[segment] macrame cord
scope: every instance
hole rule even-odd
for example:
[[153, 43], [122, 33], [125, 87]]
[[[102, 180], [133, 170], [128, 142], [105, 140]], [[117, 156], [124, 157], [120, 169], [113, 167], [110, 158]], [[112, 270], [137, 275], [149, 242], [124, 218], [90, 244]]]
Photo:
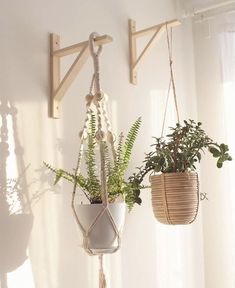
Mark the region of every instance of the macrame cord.
[[[119, 232], [117, 226], [109, 209], [108, 195], [106, 178], [105, 163], [105, 150], [104, 143], [105, 139], [110, 145], [114, 161], [116, 158], [116, 154], [114, 146], [115, 139], [107, 111], [106, 103], [109, 97], [103, 93], [100, 86], [99, 56], [102, 50], [102, 46], [97, 47], [99, 48], [95, 52], [94, 44], [95, 38], [99, 35], [96, 33], [92, 33], [89, 38], [89, 45], [90, 53], [93, 59], [94, 71], [89, 92], [89, 93], [86, 97], [86, 116], [83, 128], [80, 134], [81, 141], [79, 151], [76, 168], [75, 169], [75, 178], [72, 196], [72, 201], [71, 205], [76, 221], [82, 232], [83, 236], [83, 247], [89, 255], [99, 255], [99, 261], [100, 265], [99, 274], [99, 288], [106, 288], [106, 282], [103, 264], [103, 252], [100, 253], [92, 250], [89, 246], [89, 236], [100, 218], [105, 214], [108, 218], [111, 224], [116, 236], [117, 245], [112, 248], [108, 253], [115, 253], [120, 247], [120, 243], [121, 241]], [[79, 176], [82, 158], [84, 153], [84, 145], [88, 135], [88, 126], [90, 118], [91, 106], [93, 103], [96, 108], [97, 126], [97, 130], [95, 134], [96, 141], [99, 147], [100, 167], [101, 194], [103, 209], [98, 213], [88, 229], [85, 229], [80, 221], [75, 209], [75, 200], [77, 184], [76, 178]], [[102, 130], [103, 128], [102, 122], [105, 122], [106, 133]]]
[[163, 137], [165, 124], [167, 111], [169, 99], [171, 88], [172, 86], [174, 100], [175, 108], [177, 116], [177, 122], [180, 123], [179, 111], [178, 106], [176, 92], [175, 84], [174, 80], [173, 67], [172, 48], [173, 47], [172, 42], [172, 29], [171, 27], [170, 34], [169, 36], [169, 31], [168, 26], [166, 21], [166, 26], [167, 44], [168, 54], [170, 73], [170, 78], [167, 92], [167, 96], [165, 108], [164, 112], [162, 128], [161, 133], [161, 137]]

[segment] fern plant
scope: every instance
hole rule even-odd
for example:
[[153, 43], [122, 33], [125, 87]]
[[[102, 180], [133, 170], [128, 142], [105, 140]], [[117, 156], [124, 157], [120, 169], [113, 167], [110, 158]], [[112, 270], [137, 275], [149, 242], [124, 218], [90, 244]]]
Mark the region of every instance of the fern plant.
[[[137, 137], [141, 124], [141, 118], [138, 118], [132, 125], [125, 139], [123, 133], [120, 134], [114, 152], [115, 156], [112, 160], [110, 149], [106, 141], [101, 142], [104, 148], [105, 160], [105, 168], [108, 196], [109, 202], [114, 202], [118, 197], [122, 197], [130, 210], [131, 210], [135, 203], [141, 204], [141, 200], [139, 196], [139, 190], [140, 186], [130, 178], [126, 180], [125, 177], [125, 173], [128, 167], [130, 161], [134, 143]], [[87, 143], [87, 148], [84, 154], [86, 170], [86, 175], [80, 174], [76, 176], [72, 173], [62, 169], [58, 169], [45, 162], [44, 165], [55, 174], [55, 179], [54, 184], [57, 184], [59, 180], [63, 178], [70, 182], [74, 183], [76, 181], [78, 185], [83, 191], [85, 195], [91, 204], [98, 203], [102, 203], [100, 179], [97, 172], [96, 157], [96, 142], [95, 138], [96, 128], [96, 122], [94, 113], [90, 110], [89, 117], [89, 125]]]

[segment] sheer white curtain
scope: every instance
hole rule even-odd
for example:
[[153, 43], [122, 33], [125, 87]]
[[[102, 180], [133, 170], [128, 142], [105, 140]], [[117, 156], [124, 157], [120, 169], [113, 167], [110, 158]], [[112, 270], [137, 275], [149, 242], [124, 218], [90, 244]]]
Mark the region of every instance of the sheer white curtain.
[[228, 143], [234, 162], [226, 163], [222, 169], [216, 169], [214, 159], [208, 158], [201, 165], [201, 191], [207, 193], [209, 200], [202, 203], [203, 241], [205, 276], [205, 288], [235, 288], [235, 216], [235, 187], [234, 183], [235, 161], [235, 54], [235, 14], [226, 14], [222, 15], [218, 15], [194, 24], [195, 61], [198, 104], [198, 117], [203, 123], [206, 130], [211, 137], [218, 142], [223, 142]]
[[[221, 63], [222, 69], [223, 93], [224, 104], [225, 118], [225, 125], [227, 137], [227, 141], [229, 145], [231, 153], [233, 156], [234, 161], [230, 163], [228, 171], [228, 184], [229, 194], [231, 198], [230, 207], [232, 219], [233, 219], [231, 228], [232, 232], [232, 242], [235, 243], [235, 184], [234, 180], [235, 164], [235, 24], [232, 28], [230, 24], [230, 26], [225, 32], [221, 33], [220, 38]], [[233, 261], [232, 266], [233, 273], [235, 273], [235, 249], [234, 244], [231, 248], [231, 253]], [[235, 279], [233, 278], [233, 287], [235, 287]]]

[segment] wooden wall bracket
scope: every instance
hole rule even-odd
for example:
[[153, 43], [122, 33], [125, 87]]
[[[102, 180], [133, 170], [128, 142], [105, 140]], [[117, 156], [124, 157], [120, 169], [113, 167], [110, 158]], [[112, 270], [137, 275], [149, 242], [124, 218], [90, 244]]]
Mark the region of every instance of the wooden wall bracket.
[[[165, 22], [148, 28], [142, 30], [136, 31], [136, 22], [133, 20], [129, 19], [129, 44], [130, 76], [130, 81], [131, 83], [136, 85], [137, 83], [137, 71], [140, 65], [147, 53], [155, 44], [160, 38], [166, 30], [166, 23], [168, 27], [173, 27], [177, 26], [181, 24], [177, 19]], [[143, 50], [137, 58], [137, 48], [136, 50], [137, 42], [137, 38], [151, 34], [152, 32], [153, 34], [149, 41]]]
[[[50, 57], [51, 79], [51, 107], [50, 116], [53, 118], [59, 118], [59, 105], [66, 92], [69, 88], [79, 73], [83, 66], [86, 62], [90, 54], [89, 47], [89, 42], [85, 41], [65, 48], [60, 49], [60, 36], [53, 33], [50, 36]], [[68, 55], [74, 54], [75, 53], [79, 53], [75, 60], [65, 75], [61, 81], [60, 67], [61, 63], [61, 58]], [[95, 45], [97, 46], [112, 42], [112, 37], [106, 35], [98, 36], [95, 40]]]

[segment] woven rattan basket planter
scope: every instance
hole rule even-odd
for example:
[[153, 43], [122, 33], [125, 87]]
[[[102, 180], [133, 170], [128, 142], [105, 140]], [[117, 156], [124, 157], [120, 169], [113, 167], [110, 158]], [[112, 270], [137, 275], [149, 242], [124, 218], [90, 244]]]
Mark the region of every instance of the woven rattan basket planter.
[[152, 194], [152, 202], [153, 212], [157, 220], [162, 223], [175, 225], [180, 224], [188, 224], [192, 223], [195, 219], [197, 215], [199, 203], [199, 191], [198, 176], [196, 172], [185, 172], [183, 173], [163, 173], [159, 175], [154, 175], [150, 177], [151, 186]]

